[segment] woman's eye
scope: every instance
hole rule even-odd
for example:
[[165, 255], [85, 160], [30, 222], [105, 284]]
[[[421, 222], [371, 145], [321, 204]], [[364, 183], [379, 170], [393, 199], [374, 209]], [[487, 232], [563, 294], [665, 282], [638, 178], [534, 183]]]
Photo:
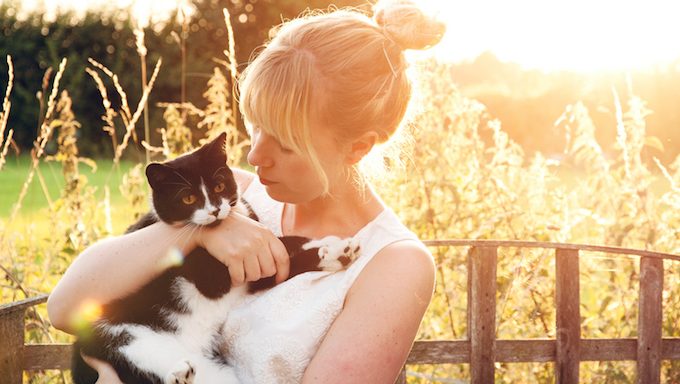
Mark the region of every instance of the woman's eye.
[[183, 203], [189, 205], [190, 205], [196, 202], [196, 196], [192, 194], [193, 195], [188, 195], [183, 197], [182, 200]]
[[225, 185], [224, 183], [220, 183], [214, 187], [214, 192], [219, 193], [225, 190]]

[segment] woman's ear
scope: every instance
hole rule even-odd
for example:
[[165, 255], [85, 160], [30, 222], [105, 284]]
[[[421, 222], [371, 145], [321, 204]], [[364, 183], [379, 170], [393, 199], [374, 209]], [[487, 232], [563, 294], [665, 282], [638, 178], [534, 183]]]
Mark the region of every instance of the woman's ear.
[[370, 131], [363, 134], [357, 139], [350, 143], [349, 150], [345, 158], [346, 163], [349, 165], [353, 165], [358, 163], [365, 155], [369, 153], [378, 140], [378, 135], [375, 131]]

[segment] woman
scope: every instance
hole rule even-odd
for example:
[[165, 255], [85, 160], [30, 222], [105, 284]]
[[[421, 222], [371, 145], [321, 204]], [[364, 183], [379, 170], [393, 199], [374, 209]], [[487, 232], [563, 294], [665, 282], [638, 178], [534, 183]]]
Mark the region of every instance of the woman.
[[[189, 238], [181, 238], [179, 230], [161, 222], [126, 235], [101, 241], [87, 249], [77, 258], [49, 297], [48, 310], [54, 326], [70, 332], [69, 317], [86, 301], [105, 303], [133, 291], [158, 274], [154, 267], [171, 246], [179, 248], [185, 253], [200, 245], [228, 266], [235, 285], [275, 274], [279, 283], [288, 276], [288, 255], [276, 235], [299, 235], [316, 238], [332, 235], [359, 239], [362, 255], [348, 270], [320, 278], [314, 274], [300, 274], [228, 314], [225, 342], [240, 378], [245, 382], [362, 383], [393, 383], [406, 359], [433, 290], [434, 270], [431, 254], [369, 187], [357, 165], [376, 145], [387, 141], [396, 131], [405, 114], [411, 93], [403, 50], [428, 48], [441, 38], [443, 26], [427, 17], [409, 0], [377, 3], [373, 20], [359, 12], [347, 10], [310, 14], [285, 23], [243, 74], [240, 83], [241, 110], [248, 124], [253, 143], [247, 159], [257, 170], [257, 176], [240, 170], [235, 173], [239, 186], [261, 220], [260, 224], [234, 213], [218, 226], [194, 232]], [[117, 382], [116, 374], [102, 362], [87, 360], [100, 372], [100, 382]]]

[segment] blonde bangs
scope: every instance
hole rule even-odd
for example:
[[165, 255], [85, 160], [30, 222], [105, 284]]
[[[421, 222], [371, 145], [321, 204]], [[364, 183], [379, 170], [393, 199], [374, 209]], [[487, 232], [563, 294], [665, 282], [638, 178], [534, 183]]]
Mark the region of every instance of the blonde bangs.
[[240, 85], [240, 108], [250, 130], [256, 127], [274, 138], [281, 146], [309, 159], [327, 190], [328, 181], [313, 146], [310, 120], [318, 107], [321, 91], [312, 87], [323, 83], [317, 79], [317, 74], [314, 65], [314, 57], [308, 52], [290, 47], [276, 47], [271, 46], [267, 49], [274, 50], [264, 57], [260, 55], [249, 65], [242, 75]]

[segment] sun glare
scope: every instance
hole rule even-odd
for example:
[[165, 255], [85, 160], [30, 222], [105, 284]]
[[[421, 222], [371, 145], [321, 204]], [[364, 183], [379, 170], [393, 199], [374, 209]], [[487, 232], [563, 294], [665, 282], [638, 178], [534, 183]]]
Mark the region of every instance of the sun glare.
[[680, 11], [680, 2], [668, 0], [472, 0], [463, 1], [433, 0], [433, 7], [448, 25], [447, 33], [442, 43], [435, 50], [437, 56], [454, 60], [470, 59], [485, 51], [491, 51], [502, 60], [513, 61], [527, 68], [536, 68], [546, 70], [559, 70], [563, 69], [582, 71], [636, 69], [671, 62], [680, 58], [680, 23], [676, 22]]
[[119, 9], [131, 9], [133, 17], [139, 26], [146, 27], [158, 21], [164, 21], [168, 19], [176, 9], [182, 9], [185, 16], [190, 16], [194, 11], [191, 0], [166, 0], [162, 1], [150, 0], [22, 0], [22, 8], [29, 10], [43, 8], [45, 13], [45, 19], [50, 20], [56, 18], [56, 15], [63, 11], [68, 11], [75, 12], [76, 15], [83, 15], [89, 11], [109, 11]]

